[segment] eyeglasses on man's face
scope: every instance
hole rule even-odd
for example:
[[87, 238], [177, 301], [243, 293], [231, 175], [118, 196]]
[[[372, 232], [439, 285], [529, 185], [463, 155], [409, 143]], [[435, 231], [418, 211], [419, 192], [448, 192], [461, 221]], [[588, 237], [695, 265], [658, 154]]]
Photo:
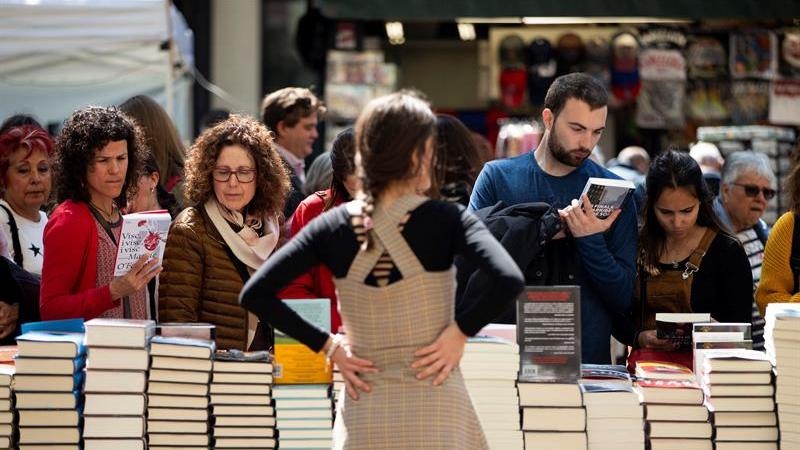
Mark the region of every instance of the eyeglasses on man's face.
[[256, 168], [240, 167], [236, 170], [233, 170], [227, 167], [215, 167], [212, 171], [213, 179], [218, 182], [228, 182], [232, 174], [235, 174], [237, 181], [241, 183], [249, 183], [255, 180]]
[[775, 197], [777, 191], [773, 189], [769, 188], [762, 188], [756, 185], [737, 183], [732, 183], [735, 185], [743, 188], [746, 196], [749, 197], [754, 198], [758, 196], [759, 192], [761, 192], [766, 200], [770, 200]]

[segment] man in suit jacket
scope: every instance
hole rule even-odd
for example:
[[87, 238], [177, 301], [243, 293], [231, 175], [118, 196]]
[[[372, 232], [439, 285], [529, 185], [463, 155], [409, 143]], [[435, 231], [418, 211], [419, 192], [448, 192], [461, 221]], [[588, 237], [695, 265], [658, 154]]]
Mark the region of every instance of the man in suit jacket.
[[262, 122], [274, 133], [277, 149], [289, 171], [291, 180], [292, 188], [287, 197], [284, 212], [287, 222], [299, 204], [305, 198], [302, 187], [305, 182], [305, 158], [312, 153], [312, 147], [318, 136], [317, 125], [320, 117], [326, 109], [321, 100], [316, 97], [309, 89], [294, 87], [287, 87], [268, 94], [262, 101], [261, 112]]

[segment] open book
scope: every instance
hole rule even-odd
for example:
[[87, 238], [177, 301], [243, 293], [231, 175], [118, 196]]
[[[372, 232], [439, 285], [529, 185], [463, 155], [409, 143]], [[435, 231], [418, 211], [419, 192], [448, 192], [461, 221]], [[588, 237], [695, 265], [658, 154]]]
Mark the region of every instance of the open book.
[[156, 258], [158, 262], [157, 266], [161, 266], [167, 237], [171, 221], [171, 215], [165, 210], [155, 210], [124, 215], [115, 264], [114, 276], [125, 276], [142, 255], [149, 254], [151, 258]]
[[592, 177], [588, 179], [581, 196], [587, 194], [597, 217], [603, 219], [607, 217], [616, 209], [621, 207], [629, 193], [635, 189], [635, 185], [631, 181], [619, 179]]

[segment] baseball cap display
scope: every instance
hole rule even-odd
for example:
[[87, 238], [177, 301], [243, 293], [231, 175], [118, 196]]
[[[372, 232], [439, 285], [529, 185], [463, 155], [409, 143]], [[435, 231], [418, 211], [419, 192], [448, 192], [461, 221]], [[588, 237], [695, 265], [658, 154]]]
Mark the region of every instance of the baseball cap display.
[[557, 64], [556, 65], [555, 53], [549, 41], [545, 38], [541, 37], [536, 37], [528, 45], [526, 49], [526, 57], [528, 68], [528, 95], [530, 103], [535, 106], [542, 106], [547, 90], [555, 77]]

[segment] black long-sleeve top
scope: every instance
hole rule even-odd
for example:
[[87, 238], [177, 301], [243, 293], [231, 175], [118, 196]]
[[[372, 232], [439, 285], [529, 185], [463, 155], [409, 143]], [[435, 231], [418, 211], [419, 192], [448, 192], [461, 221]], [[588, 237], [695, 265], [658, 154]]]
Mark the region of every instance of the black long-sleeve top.
[[[412, 211], [401, 233], [425, 270], [434, 272], [449, 270], [457, 254], [474, 261], [488, 276], [492, 288], [485, 290], [483, 298], [471, 299], [472, 308], [459, 313], [455, 320], [461, 331], [467, 335], [473, 335], [502, 312], [524, 288], [524, 280], [519, 268], [483, 224], [462, 206], [438, 201], [427, 201]], [[335, 278], [345, 277], [360, 248], [360, 244], [352, 227], [350, 214], [343, 204], [311, 221], [300, 233], [270, 257], [245, 285], [240, 297], [242, 306], [273, 326], [317, 351], [322, 349], [328, 337], [328, 332], [307, 323], [277, 297], [278, 291], [311, 267], [320, 263], [327, 265]], [[396, 267], [389, 276], [390, 283], [402, 278]]]
[[[691, 290], [691, 301], [692, 311], [698, 313], [709, 313], [713, 319], [719, 322], [741, 322], [750, 323], [752, 319], [752, 305], [753, 299], [752, 274], [747, 256], [740, 243], [732, 236], [719, 232], [711, 243], [706, 254], [701, 261], [699, 269], [693, 276]], [[640, 330], [634, 330], [632, 318], [628, 317], [625, 321], [615, 323], [614, 336], [629, 345], [635, 345], [635, 337]], [[669, 264], [660, 264], [660, 271], [675, 270], [683, 271], [686, 259], [679, 264], [679, 269], [674, 268]]]

